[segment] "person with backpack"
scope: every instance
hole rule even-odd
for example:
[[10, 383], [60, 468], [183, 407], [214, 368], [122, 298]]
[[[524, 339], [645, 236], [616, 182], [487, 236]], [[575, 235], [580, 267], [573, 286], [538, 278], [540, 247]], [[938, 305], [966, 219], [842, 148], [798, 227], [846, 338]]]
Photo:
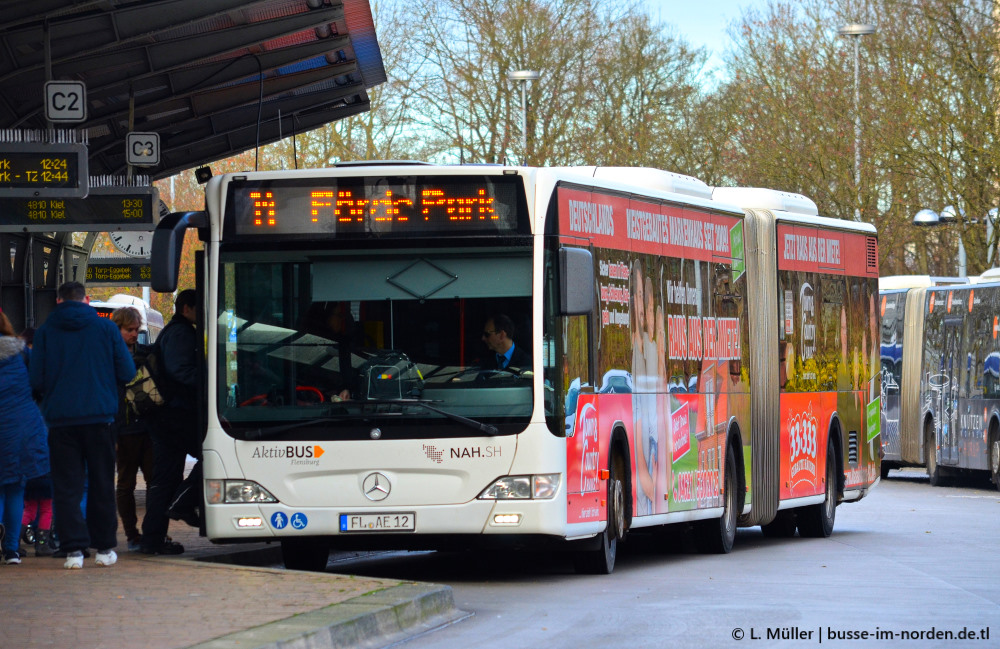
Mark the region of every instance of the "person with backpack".
[[[117, 562], [117, 518], [115, 498], [115, 455], [113, 422], [119, 406], [119, 387], [135, 377], [135, 367], [117, 327], [89, 306], [85, 288], [80, 282], [67, 282], [58, 288], [56, 306], [35, 334], [30, 367], [31, 387], [42, 395], [41, 410], [49, 429], [49, 447], [54, 496], [54, 519], [62, 549], [67, 551], [65, 569], [83, 568], [84, 552], [91, 547], [97, 548], [96, 563], [100, 566], [111, 566]], [[86, 517], [80, 508], [86, 484], [87, 492]]]
[[[170, 519], [168, 512], [181, 485], [187, 456], [201, 457], [202, 429], [197, 410], [198, 394], [204, 373], [204, 351], [195, 326], [197, 315], [197, 294], [194, 289], [180, 291], [175, 300], [175, 314], [160, 334], [153, 351], [159, 375], [154, 377], [165, 402], [150, 419], [150, 432], [153, 445], [153, 478], [147, 489], [147, 507], [142, 526], [142, 537], [140, 551], [146, 554], [181, 554], [184, 550], [183, 545], [166, 539]], [[196, 466], [186, 484], [200, 493], [200, 466]], [[184, 516], [194, 516], [193, 512], [184, 512]]]
[[[135, 493], [138, 473], [141, 469], [145, 482], [150, 483], [153, 477], [153, 447], [147, 424], [129, 407], [122, 388], [120, 395], [120, 403], [115, 423], [117, 436], [116, 447], [117, 480], [116, 497], [118, 511], [126, 537], [128, 550], [134, 552], [141, 550], [141, 535], [138, 528]], [[117, 326], [137, 368], [141, 367], [153, 346], [138, 344], [139, 333], [142, 323], [142, 315], [136, 307], [127, 306], [114, 310], [110, 318]]]

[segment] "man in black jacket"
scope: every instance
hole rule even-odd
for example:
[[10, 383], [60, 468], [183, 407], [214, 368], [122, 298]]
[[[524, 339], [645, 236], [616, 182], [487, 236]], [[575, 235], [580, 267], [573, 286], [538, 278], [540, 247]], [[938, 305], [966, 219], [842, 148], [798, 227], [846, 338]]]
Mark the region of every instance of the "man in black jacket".
[[[169, 522], [168, 511], [183, 480], [186, 456], [200, 458], [203, 433], [197, 410], [198, 392], [203, 379], [204, 359], [202, 345], [196, 329], [197, 295], [193, 289], [180, 291], [175, 300], [175, 315], [161, 333], [156, 344], [164, 376], [161, 386], [166, 402], [150, 420], [154, 459], [153, 480], [147, 491], [147, 508], [142, 527], [141, 552], [148, 554], [181, 554], [184, 546], [166, 539]], [[192, 469], [193, 481], [200, 483], [200, 465]]]

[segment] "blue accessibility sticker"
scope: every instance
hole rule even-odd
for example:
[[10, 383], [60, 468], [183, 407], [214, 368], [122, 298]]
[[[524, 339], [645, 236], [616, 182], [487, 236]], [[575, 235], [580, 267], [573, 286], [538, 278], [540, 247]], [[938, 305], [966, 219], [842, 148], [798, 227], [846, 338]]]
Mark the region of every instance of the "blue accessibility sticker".
[[273, 528], [280, 530], [286, 527], [289, 523], [289, 519], [287, 515], [280, 511], [276, 512], [271, 516], [270, 521]]
[[290, 519], [290, 524], [292, 528], [297, 530], [301, 530], [306, 528], [308, 524], [308, 520], [306, 515], [302, 513], [293, 513]]

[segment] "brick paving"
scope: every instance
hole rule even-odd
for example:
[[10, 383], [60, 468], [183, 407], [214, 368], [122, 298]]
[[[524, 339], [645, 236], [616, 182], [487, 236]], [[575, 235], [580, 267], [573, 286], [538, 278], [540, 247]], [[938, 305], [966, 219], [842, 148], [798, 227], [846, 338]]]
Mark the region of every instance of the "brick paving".
[[[325, 607], [370, 592], [393, 587], [400, 582], [326, 573], [309, 573], [200, 561], [195, 559], [245, 551], [266, 546], [216, 546], [197, 536], [197, 531], [181, 523], [171, 522], [170, 536], [185, 545], [186, 553], [175, 557], [154, 557], [128, 552], [119, 524], [118, 564], [110, 567], [96, 566], [93, 556], [85, 561], [83, 570], [65, 571], [62, 558], [34, 557], [32, 549], [18, 566], [0, 565], [0, 649], [32, 649], [44, 646], [65, 649], [169, 649], [180, 648]], [[142, 508], [144, 492], [136, 493]]]

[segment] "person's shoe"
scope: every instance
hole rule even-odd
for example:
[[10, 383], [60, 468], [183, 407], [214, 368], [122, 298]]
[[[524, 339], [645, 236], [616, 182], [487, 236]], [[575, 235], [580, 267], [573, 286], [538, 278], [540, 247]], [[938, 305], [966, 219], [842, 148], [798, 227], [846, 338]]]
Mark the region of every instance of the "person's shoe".
[[113, 566], [117, 561], [117, 554], [114, 549], [109, 549], [107, 550], [97, 552], [95, 561], [98, 566]]
[[49, 536], [49, 530], [38, 530], [35, 535], [35, 540], [34, 545], [36, 557], [51, 556], [53, 555], [53, 550], [48, 542]]
[[[68, 554], [66, 550], [61, 549], [54, 552], [51, 556], [55, 558], [67, 558]], [[81, 555], [85, 558], [90, 558], [91, 554], [90, 554], [89, 550], [83, 550]]]
[[64, 564], [64, 568], [69, 570], [82, 569], [84, 561], [84, 552], [78, 550], [69, 552], [66, 557], [66, 561]]
[[142, 538], [141, 535], [131, 539], [127, 541], [127, 548], [128, 552], [140, 552], [142, 547], [141, 542]]
[[34, 527], [30, 524], [26, 525], [22, 525], [21, 532], [21, 541], [26, 545], [34, 545], [36, 537], [36, 532]]
[[7, 565], [17, 565], [21, 563], [21, 559], [19, 553], [16, 551], [9, 551], [5, 550], [3, 553], [3, 563]]
[[141, 553], [149, 555], [178, 555], [184, 552], [184, 548], [182, 544], [170, 541], [166, 541], [159, 545], [147, 545], [143, 544], [140, 549]]
[[201, 523], [200, 516], [197, 508], [187, 509], [188, 510], [174, 509], [172, 508], [167, 511], [167, 515], [170, 519], [182, 521], [192, 527], [200, 527]]

